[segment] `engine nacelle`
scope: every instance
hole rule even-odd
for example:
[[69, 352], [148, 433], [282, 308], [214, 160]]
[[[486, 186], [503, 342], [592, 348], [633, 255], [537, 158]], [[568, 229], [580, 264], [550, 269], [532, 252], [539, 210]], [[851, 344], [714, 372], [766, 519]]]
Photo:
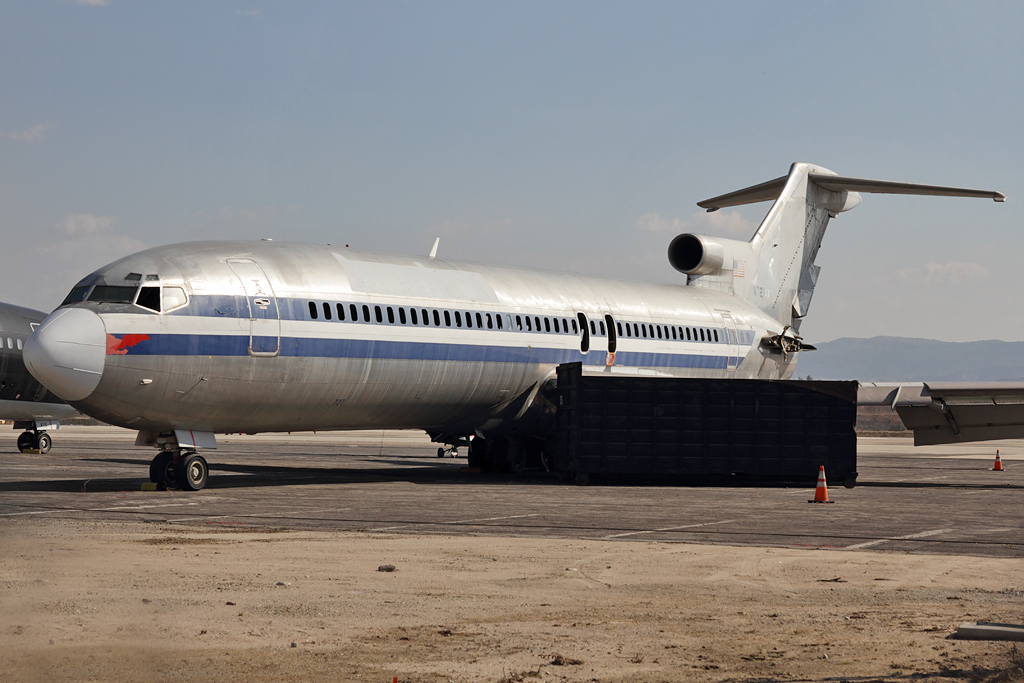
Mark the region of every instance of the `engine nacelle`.
[[717, 240], [711, 237], [686, 233], [679, 235], [673, 239], [668, 248], [668, 258], [670, 263], [676, 270], [689, 275], [708, 275], [720, 271], [723, 265], [726, 251], [723, 245]]

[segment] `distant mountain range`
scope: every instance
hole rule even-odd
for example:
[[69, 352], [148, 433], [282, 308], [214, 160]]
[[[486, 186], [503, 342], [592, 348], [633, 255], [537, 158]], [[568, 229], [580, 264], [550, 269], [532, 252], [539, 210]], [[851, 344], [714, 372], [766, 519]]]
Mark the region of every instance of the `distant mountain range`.
[[896, 337], [875, 337], [871, 338], [841, 338], [830, 342], [816, 343], [817, 351], [800, 352], [795, 377], [803, 378], [809, 375], [816, 379], [854, 379], [862, 381], [1024, 381], [1024, 342], [1007, 342], [995, 340], [967, 342], [946, 342], [934, 340]]

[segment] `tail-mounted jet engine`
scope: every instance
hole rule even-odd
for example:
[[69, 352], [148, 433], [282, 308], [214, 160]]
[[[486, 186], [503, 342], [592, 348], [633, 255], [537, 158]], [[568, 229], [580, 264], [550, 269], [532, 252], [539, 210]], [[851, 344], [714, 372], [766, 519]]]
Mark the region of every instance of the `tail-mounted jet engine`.
[[710, 275], [720, 271], [725, 261], [726, 253], [726, 248], [719, 239], [707, 236], [686, 233], [679, 235], [673, 239], [668, 248], [668, 256], [670, 263], [676, 270], [689, 275]]

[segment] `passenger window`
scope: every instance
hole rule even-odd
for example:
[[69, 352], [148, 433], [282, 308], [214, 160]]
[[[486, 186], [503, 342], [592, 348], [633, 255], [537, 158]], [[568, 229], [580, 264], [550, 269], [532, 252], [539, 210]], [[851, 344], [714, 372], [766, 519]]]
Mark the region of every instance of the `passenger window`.
[[579, 331], [576, 319], [572, 319], [571, 321], [572, 329], [574, 335], [579, 333]]
[[591, 334], [596, 336], [597, 334], [597, 330], [595, 321], [591, 320], [589, 323]]
[[429, 325], [429, 319], [428, 310], [426, 309], [422, 309], [422, 317], [423, 325]]
[[545, 331], [549, 333], [551, 332], [551, 327], [550, 318], [546, 317], [545, 316], [544, 321]]
[[536, 331], [540, 332], [541, 328], [541, 324], [539, 315], [534, 317], [535, 327]]
[[521, 316], [517, 315], [515, 317], [516, 325], [518, 330], [522, 330], [523, 326]]
[[675, 326], [672, 326], [671, 328], [672, 338], [673, 340], [677, 339]]
[[350, 319], [354, 322], [358, 322], [358, 315], [357, 308], [355, 304], [350, 304], [349, 309], [350, 315]]
[[339, 321], [345, 321], [346, 318], [345, 313], [345, 308], [343, 304], [339, 303], [336, 306], [337, 316]]
[[410, 308], [410, 317], [412, 325], [419, 325], [417, 312], [415, 308]]
[[641, 329], [643, 338], [647, 338], [647, 326], [645, 325], [641, 325], [640, 327]]
[[[616, 325], [618, 336], [622, 336], [623, 335], [623, 331], [622, 324], [618, 322], [617, 321]], [[627, 324], [627, 328], [628, 330], [628, 326]]]
[[503, 329], [503, 315], [501, 314], [495, 314], [495, 320], [497, 327], [498, 331]]
[[140, 288], [138, 296], [136, 300], [136, 305], [156, 312], [160, 312], [160, 307], [161, 299], [159, 286], [144, 286]]
[[383, 315], [382, 308], [378, 305], [374, 306], [374, 311], [375, 319], [377, 323], [383, 323]]
[[12, 338], [8, 337], [7, 340], [7, 344], [9, 349], [13, 349], [14, 348], [14, 344]]
[[23, 344], [21, 339], [17, 339], [16, 341], [18, 349], [21, 350], [23, 349]]
[[404, 325], [407, 323], [406, 315], [404, 307], [400, 307], [398, 310], [399, 322]]
[[475, 315], [476, 319], [477, 327], [482, 329], [483, 327], [482, 317], [480, 313], [478, 311]]
[[487, 324], [487, 328], [489, 329], [493, 329], [492, 317], [490, 313], [487, 313], [486, 316]]
[[451, 327], [451, 316], [449, 311], [445, 309], [444, 314], [445, 326], [447, 327]]
[[561, 331], [559, 323], [559, 319], [556, 317], [557, 318], [552, 318], [553, 327], [555, 332], [557, 333], [561, 333]]
[[395, 316], [393, 308], [389, 305], [386, 309], [388, 321], [389, 324], [395, 324]]
[[526, 327], [527, 331], [532, 331], [532, 322], [530, 317], [526, 315], [525, 321], [526, 319]]
[[473, 326], [473, 317], [471, 312], [466, 312], [465, 316], [466, 324], [467, 328], [472, 328]]
[[566, 318], [562, 318], [562, 328], [564, 333], [568, 334], [570, 330], [568, 322]]
[[700, 341], [705, 341], [704, 336], [704, 332], [703, 328], [699, 328], [699, 331]]
[[462, 327], [462, 321], [461, 314], [459, 311], [455, 311], [454, 314], [455, 319], [456, 327]]
[[187, 303], [187, 298], [183, 288], [175, 286], [167, 286], [162, 288], [162, 307], [165, 312], [183, 306]]
[[318, 311], [315, 302], [311, 301], [308, 304], [309, 312], [311, 319], [318, 319]]
[[325, 320], [332, 320], [331, 308], [330, 304], [327, 302], [323, 302], [323, 306], [324, 316]]
[[605, 324], [603, 321], [599, 321], [599, 325], [600, 333], [602, 336], [606, 335], [606, 329]]
[[[437, 309], [433, 309], [433, 320], [435, 326], [440, 327], [441, 325], [439, 312]], [[447, 319], [447, 312], [445, 318]], [[449, 326], [450, 326], [450, 321], [448, 322]]]
[[714, 330], [713, 331], [714, 341], [717, 342], [719, 341], [719, 338], [717, 329], [716, 329]]
[[364, 304], [362, 307], [363, 317], [364, 322], [369, 323], [370, 321], [370, 311], [368, 305]]
[[656, 326], [657, 338], [661, 339], [662, 337], [662, 327], [663, 326], [660, 325]]
[[629, 323], [625, 323], [625, 336], [628, 337], [632, 337], [631, 331], [631, 327]]

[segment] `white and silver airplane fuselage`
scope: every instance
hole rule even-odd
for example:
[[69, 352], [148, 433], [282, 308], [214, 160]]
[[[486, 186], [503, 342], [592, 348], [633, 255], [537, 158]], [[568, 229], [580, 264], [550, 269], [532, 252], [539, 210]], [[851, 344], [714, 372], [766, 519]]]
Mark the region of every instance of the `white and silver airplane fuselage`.
[[149, 249], [111, 264], [81, 282], [67, 302], [46, 323], [49, 335], [72, 338], [81, 354], [72, 370], [60, 368], [47, 379], [77, 408], [109, 423], [144, 431], [191, 430], [216, 433], [379, 428], [420, 428], [432, 433], [494, 431], [504, 421], [511, 426], [530, 397], [524, 395], [550, 377], [558, 364], [579, 361], [590, 371], [655, 373], [686, 377], [780, 378], [791, 372], [792, 360], [758, 348], [763, 336], [781, 333], [783, 326], [755, 308], [725, 293], [678, 285], [656, 285], [372, 253], [337, 247], [266, 241], [193, 243]]

